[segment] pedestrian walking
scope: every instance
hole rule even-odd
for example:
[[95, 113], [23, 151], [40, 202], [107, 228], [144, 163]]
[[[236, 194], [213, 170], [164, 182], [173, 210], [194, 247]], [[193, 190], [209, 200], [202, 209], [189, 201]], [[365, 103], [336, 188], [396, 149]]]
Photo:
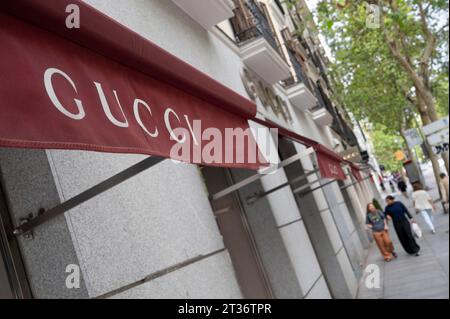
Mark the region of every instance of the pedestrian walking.
[[387, 196], [386, 199], [387, 205], [385, 209], [385, 214], [389, 219], [393, 221], [394, 228], [396, 232], [402, 246], [407, 253], [416, 256], [420, 256], [420, 246], [416, 242], [412, 232], [410, 221], [411, 223], [415, 223], [413, 218], [403, 203], [396, 201], [393, 196]]
[[407, 185], [405, 181], [401, 178], [400, 178], [397, 184], [398, 188], [405, 198], [408, 198], [407, 187]]
[[368, 228], [372, 230], [373, 237], [379, 249], [382, 256], [386, 262], [390, 262], [392, 259], [397, 257], [397, 255], [394, 251], [394, 247], [389, 235], [387, 221], [385, 216], [383, 212], [377, 209], [373, 203], [369, 203], [367, 206], [366, 219], [366, 224]]
[[435, 205], [429, 193], [424, 190], [422, 185], [418, 182], [413, 185], [414, 192], [412, 193], [413, 205], [416, 211], [416, 214], [420, 214], [430, 229], [433, 234], [437, 233], [436, 232], [433, 220], [434, 220], [433, 214], [436, 210]]
[[448, 176], [444, 173], [441, 173], [440, 176], [440, 191], [442, 199], [442, 202], [444, 206], [444, 212], [447, 213], [448, 213], [449, 207], [449, 180]]
[[379, 180], [379, 184], [382, 190], [383, 191], [385, 191], [386, 190], [383, 179], [381, 176], [382, 175], [378, 175]]
[[389, 184], [391, 189], [391, 192], [394, 193], [395, 192], [395, 188], [394, 184], [392, 180], [389, 180]]

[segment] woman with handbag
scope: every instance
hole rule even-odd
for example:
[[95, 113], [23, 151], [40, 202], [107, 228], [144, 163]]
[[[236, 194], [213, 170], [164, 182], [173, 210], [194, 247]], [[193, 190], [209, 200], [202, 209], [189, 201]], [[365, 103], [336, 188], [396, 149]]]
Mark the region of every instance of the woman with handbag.
[[396, 201], [393, 196], [387, 196], [386, 200], [387, 204], [385, 210], [385, 214], [389, 219], [393, 221], [394, 227], [395, 230], [402, 246], [407, 253], [416, 256], [420, 256], [420, 246], [416, 242], [412, 232], [410, 221], [411, 223], [415, 223], [413, 218], [403, 203]]
[[397, 259], [397, 255], [394, 251], [394, 247], [389, 235], [387, 222], [383, 212], [377, 209], [373, 203], [369, 203], [367, 206], [366, 225], [372, 232], [375, 242], [376, 242], [381, 254], [386, 262], [390, 262], [393, 257]]
[[415, 209], [417, 214], [421, 214], [421, 215], [425, 222], [431, 230], [432, 234], [436, 233], [434, 222], [433, 214], [436, 210], [435, 205], [429, 193], [425, 191], [420, 183], [414, 183], [413, 187], [414, 191], [412, 195], [413, 203]]

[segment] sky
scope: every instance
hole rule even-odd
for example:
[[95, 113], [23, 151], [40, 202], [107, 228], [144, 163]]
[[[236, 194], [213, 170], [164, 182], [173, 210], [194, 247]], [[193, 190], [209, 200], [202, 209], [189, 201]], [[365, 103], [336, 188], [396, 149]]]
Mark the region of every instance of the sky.
[[307, 3], [311, 10], [312, 11], [314, 11], [315, 8], [317, 3], [318, 3], [318, 0], [306, 0]]

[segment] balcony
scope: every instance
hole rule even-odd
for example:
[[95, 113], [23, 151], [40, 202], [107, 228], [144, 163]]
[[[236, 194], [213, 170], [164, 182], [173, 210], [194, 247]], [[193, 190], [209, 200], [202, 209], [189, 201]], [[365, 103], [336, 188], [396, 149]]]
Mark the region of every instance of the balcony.
[[316, 106], [310, 109], [313, 119], [318, 125], [323, 126], [330, 126], [334, 123], [333, 108], [331, 102], [326, 99], [324, 93], [318, 88], [320, 87], [315, 86], [314, 89], [318, 102]]
[[269, 84], [274, 84], [290, 76], [289, 68], [282, 58], [279, 55], [268, 43], [264, 38], [259, 38], [246, 44], [241, 47], [241, 57], [244, 63], [264, 80]]
[[206, 29], [209, 29], [221, 22], [231, 18], [235, 14], [233, 13], [234, 5], [232, 0], [171, 0], [184, 11], [193, 19]]
[[317, 100], [315, 97], [304, 83], [295, 79], [293, 77], [283, 82], [283, 86], [285, 90], [286, 95], [293, 106], [297, 108], [302, 111], [306, 111], [317, 105]]
[[328, 110], [324, 107], [317, 107], [319, 106], [315, 107], [310, 110], [314, 121], [319, 125], [322, 126], [330, 126], [333, 122], [333, 117]]
[[245, 65], [246, 65], [262, 79], [270, 85], [282, 80], [289, 78], [291, 74], [278, 41], [274, 34], [265, 12], [265, 4], [252, 0], [247, 0], [243, 6], [238, 6], [235, 10], [235, 16], [231, 19], [237, 42], [240, 48], [241, 57]]
[[340, 113], [336, 111], [336, 115], [332, 124], [331, 127], [348, 145], [352, 147], [358, 145], [358, 143], [357, 139], [353, 130], [344, 118]]
[[318, 101], [312, 92], [311, 85], [307, 77], [304, 73], [301, 65], [293, 50], [288, 46], [287, 49], [293, 68], [295, 72], [295, 77], [296, 78], [292, 77], [287, 80], [282, 82], [284, 88], [287, 96], [292, 105], [303, 111], [305, 111], [317, 105]]

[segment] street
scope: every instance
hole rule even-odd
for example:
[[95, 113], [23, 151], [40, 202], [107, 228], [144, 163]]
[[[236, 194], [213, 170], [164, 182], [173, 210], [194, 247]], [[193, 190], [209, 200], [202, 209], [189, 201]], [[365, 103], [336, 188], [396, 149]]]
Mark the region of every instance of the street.
[[[380, 288], [367, 288], [365, 282], [367, 274], [360, 283], [358, 298], [363, 299], [449, 299], [449, 215], [443, 213], [443, 209], [440, 201], [436, 203], [438, 211], [435, 215], [435, 223], [437, 232], [434, 236], [427, 228], [422, 218], [414, 213], [411, 200], [403, 198], [398, 192], [394, 195], [406, 205], [423, 231], [423, 237], [417, 241], [421, 248], [421, 257], [409, 256], [404, 252], [392, 227], [389, 231], [399, 257], [389, 263], [384, 263], [374, 242], [370, 247], [366, 265], [375, 264], [381, 268]], [[436, 202], [439, 198], [438, 190], [435, 184], [432, 169], [427, 165], [422, 166], [427, 185], [432, 196]], [[409, 185], [409, 195], [412, 189]]]

